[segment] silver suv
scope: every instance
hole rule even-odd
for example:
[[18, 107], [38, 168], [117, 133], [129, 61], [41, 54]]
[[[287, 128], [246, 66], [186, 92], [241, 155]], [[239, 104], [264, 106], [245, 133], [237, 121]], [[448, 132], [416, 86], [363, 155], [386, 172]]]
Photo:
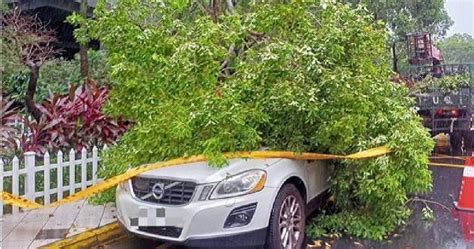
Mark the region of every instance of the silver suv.
[[241, 246], [245, 247], [265, 245], [269, 248], [301, 249], [304, 241], [305, 217], [324, 200], [328, 189], [329, 168], [324, 161], [315, 161], [280, 159], [235, 159], [229, 161], [229, 165], [220, 169], [211, 167], [205, 162], [180, 165], [147, 172], [119, 185], [116, 192], [116, 201], [119, 221], [125, 229], [136, 235], [154, 239], [177, 242], [192, 247], [214, 247]]

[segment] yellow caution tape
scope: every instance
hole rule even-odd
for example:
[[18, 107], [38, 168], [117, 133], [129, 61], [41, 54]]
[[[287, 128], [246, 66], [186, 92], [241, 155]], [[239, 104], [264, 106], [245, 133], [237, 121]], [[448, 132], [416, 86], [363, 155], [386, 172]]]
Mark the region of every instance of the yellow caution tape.
[[[102, 182], [48, 205], [47, 206], [53, 207], [83, 199], [102, 192], [115, 186], [122, 182], [130, 179], [145, 172], [161, 168], [184, 164], [206, 161], [206, 157], [203, 155], [198, 155], [196, 156], [184, 157], [156, 163], [141, 166], [129, 169], [127, 172], [110, 178]], [[227, 159], [240, 158], [252, 158], [256, 159], [273, 158], [281, 158], [301, 160], [320, 160], [343, 159], [349, 159], [354, 160], [361, 159], [365, 159], [377, 157], [390, 153], [390, 148], [383, 146], [349, 155], [337, 155], [313, 153], [298, 153], [286, 151], [262, 151], [240, 152], [234, 152], [224, 153], [224, 155]], [[17, 196], [14, 196], [8, 193], [2, 192], [2, 195], [4, 204], [9, 204], [28, 209], [35, 209], [45, 207], [42, 205]]]
[[470, 157], [468, 156], [452, 156], [440, 154], [441, 155], [437, 155], [429, 157], [429, 159], [448, 159], [461, 160], [465, 160], [465, 159]]
[[463, 162], [466, 158], [461, 157], [445, 156], [432, 156], [428, 158], [432, 160], [441, 159], [457, 160], [463, 160]]
[[6, 192], [1, 192], [2, 194], [2, 199], [4, 204], [11, 204], [20, 207], [30, 209], [34, 209], [43, 207], [42, 205], [31, 201], [21, 197], [12, 195]]
[[428, 165], [438, 167], [443, 167], [454, 168], [458, 168], [462, 169], [465, 168], [465, 165], [454, 164], [440, 163], [434, 163], [430, 162], [429, 164], [428, 162]]
[[[440, 154], [438, 155], [437, 155], [429, 157], [430, 160], [443, 159], [464, 161], [468, 158], [470, 158], [470, 156], [452, 156]], [[465, 165], [455, 164], [448, 163], [444, 163], [430, 162], [429, 165], [431, 166], [440, 167], [457, 168], [461, 168], [461, 169], [465, 167]]]

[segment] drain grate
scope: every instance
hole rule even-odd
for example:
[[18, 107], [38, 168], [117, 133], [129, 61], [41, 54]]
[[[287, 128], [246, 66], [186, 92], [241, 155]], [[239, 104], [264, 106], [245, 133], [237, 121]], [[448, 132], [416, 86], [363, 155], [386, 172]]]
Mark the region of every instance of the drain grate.
[[52, 239], [61, 239], [65, 238], [68, 231], [68, 229], [43, 229], [36, 235], [35, 240]]

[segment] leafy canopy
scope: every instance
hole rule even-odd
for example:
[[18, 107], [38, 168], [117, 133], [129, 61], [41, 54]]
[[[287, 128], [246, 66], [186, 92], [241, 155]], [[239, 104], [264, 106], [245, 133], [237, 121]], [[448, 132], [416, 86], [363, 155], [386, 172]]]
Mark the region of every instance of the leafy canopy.
[[404, 41], [407, 33], [425, 31], [442, 38], [453, 22], [449, 16], [444, 6], [444, 0], [433, 0], [429, 1], [419, 0], [386, 0], [382, 1], [362, 0], [342, 0], [345, 2], [355, 4], [364, 4], [373, 14], [376, 19], [384, 20], [388, 29], [390, 30], [391, 40], [394, 41]]
[[474, 64], [474, 38], [468, 34], [454, 34], [454, 35], [440, 41], [439, 40], [438, 45], [444, 56], [446, 63], [469, 63]]
[[350, 3], [355, 5], [360, 4], [364, 4], [373, 15], [375, 19], [384, 21], [389, 32], [388, 42], [395, 47], [397, 58], [392, 62], [398, 64], [398, 72], [406, 72], [410, 69], [407, 61], [406, 42], [406, 36], [408, 33], [425, 31], [433, 35], [433, 37], [444, 37], [448, 29], [453, 23], [446, 10], [444, 4], [445, 0], [385, 0], [381, 1], [367, 0], [342, 0], [342, 2]]
[[[427, 165], [427, 156], [433, 145], [428, 134], [411, 108], [413, 104], [405, 88], [389, 83], [391, 72], [386, 65], [386, 36], [383, 23], [375, 22], [366, 10], [324, 1], [324, 5], [317, 3], [272, 4], [253, 2], [244, 8], [237, 7], [234, 13], [222, 13], [216, 23], [198, 2], [170, 5], [177, 2], [122, 0], [110, 10], [98, 6], [95, 17], [87, 26], [88, 34], [99, 39], [106, 48], [113, 82], [107, 107], [108, 112], [117, 116], [122, 115], [135, 121], [134, 125], [106, 155], [102, 174], [106, 177], [125, 171], [128, 167], [182, 156], [205, 153], [213, 166], [222, 167], [227, 163], [220, 154], [226, 151], [257, 150], [264, 145], [276, 150], [340, 153], [350, 153], [381, 145], [388, 145], [395, 151], [391, 155], [372, 160], [339, 162], [336, 168], [332, 189], [341, 212], [320, 218], [318, 225], [329, 230], [339, 230], [360, 236], [379, 239], [402, 223], [409, 213], [405, 205], [408, 193], [427, 190], [430, 186], [430, 175]], [[315, 236], [316, 230], [311, 226], [308, 231]]]

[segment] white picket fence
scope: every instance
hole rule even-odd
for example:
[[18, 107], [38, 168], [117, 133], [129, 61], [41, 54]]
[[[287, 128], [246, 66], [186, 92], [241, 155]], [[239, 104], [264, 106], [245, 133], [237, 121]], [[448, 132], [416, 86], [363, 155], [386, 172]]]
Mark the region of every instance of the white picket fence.
[[[95, 145], [90, 153], [84, 147], [80, 154], [80, 158], [76, 159], [76, 152], [72, 149], [69, 153], [68, 161], [64, 161], [63, 153], [59, 151], [56, 156], [56, 160], [51, 160], [49, 153], [45, 153], [43, 157], [43, 165], [36, 165], [36, 152], [28, 152], [24, 153], [24, 161], [20, 161], [19, 157], [14, 157], [11, 163], [11, 170], [5, 170], [4, 162], [0, 158], [0, 177], [1, 181], [0, 188], [0, 192], [4, 190], [4, 181], [9, 178], [10, 182], [9, 187], [11, 194], [18, 196], [21, 192], [25, 194], [20, 195], [32, 201], [39, 197], [43, 199], [45, 204], [49, 204], [51, 200], [51, 195], [56, 194], [57, 200], [63, 199], [65, 190], [69, 195], [75, 193], [77, 189], [84, 189], [98, 182], [97, 173], [97, 169], [100, 158], [98, 149]], [[43, 173], [43, 191], [36, 191], [36, 183], [37, 175]], [[24, 189], [20, 189], [20, 179], [24, 174]], [[76, 170], [80, 171], [80, 181], [76, 183]], [[0, 206], [0, 217], [3, 216], [4, 208], [3, 203]], [[12, 213], [15, 214], [19, 212], [18, 207], [12, 207]], [[55, 179], [51, 179], [51, 171], [56, 169]], [[51, 188], [51, 181], [56, 179], [56, 188]], [[65, 183], [63, 175], [67, 175], [69, 180]], [[92, 171], [88, 178], [88, 167]], [[108, 149], [105, 145], [103, 150]]]

